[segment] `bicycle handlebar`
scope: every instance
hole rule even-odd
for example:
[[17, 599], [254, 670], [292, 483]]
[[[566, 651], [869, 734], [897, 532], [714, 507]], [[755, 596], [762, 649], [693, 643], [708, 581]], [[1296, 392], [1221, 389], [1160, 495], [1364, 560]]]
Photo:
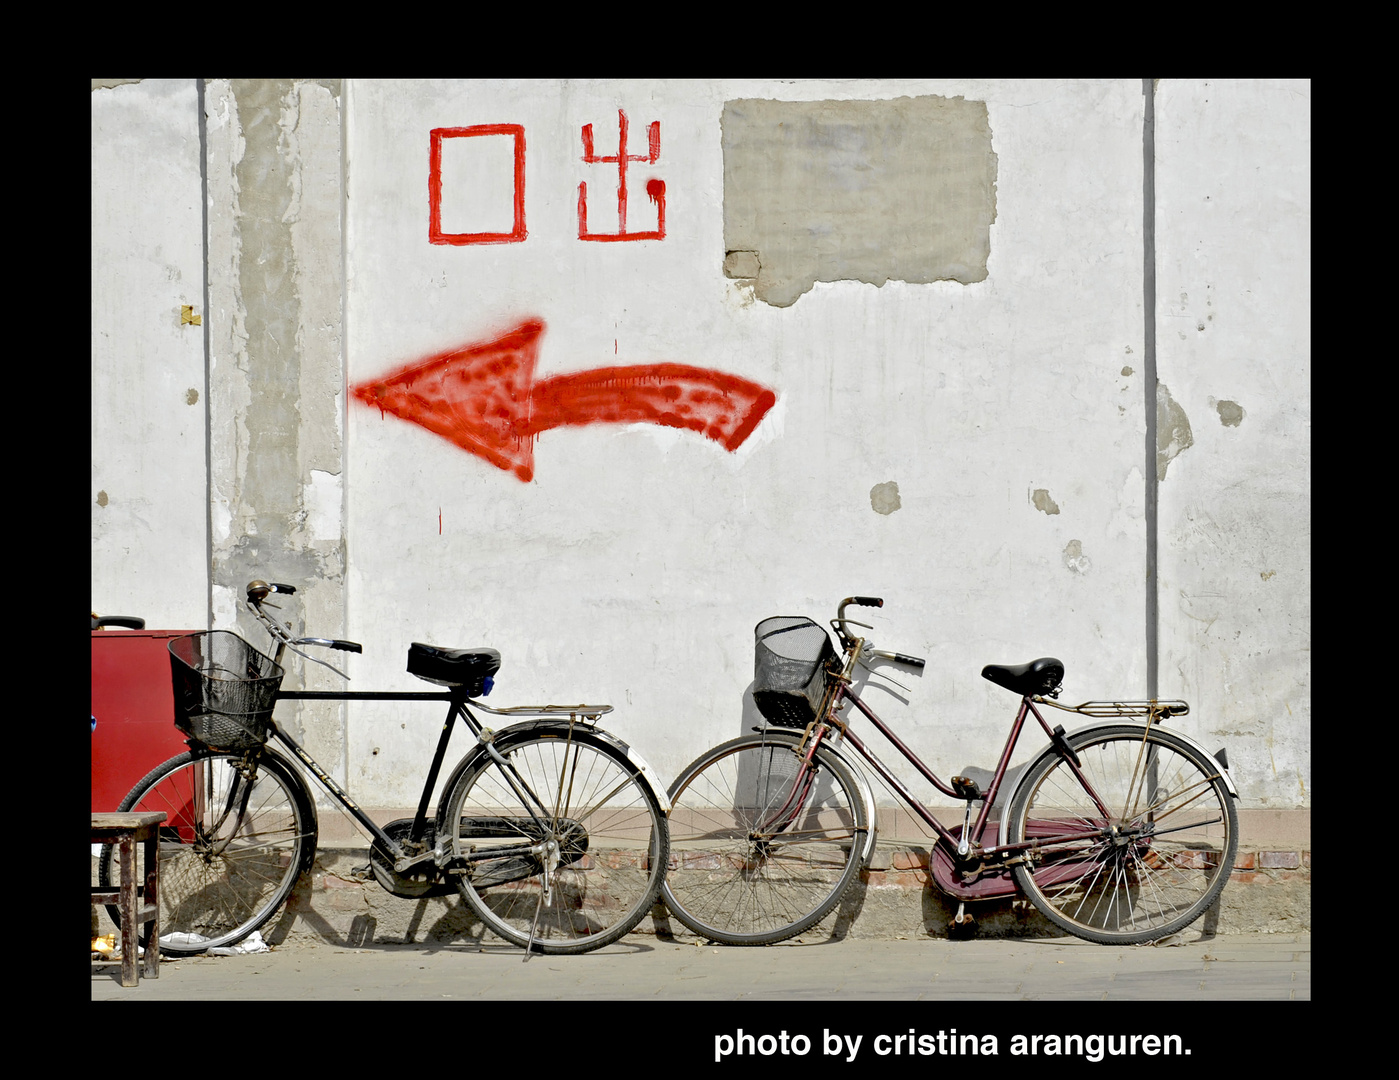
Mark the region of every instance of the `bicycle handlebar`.
[[93, 613], [91, 630], [99, 630], [110, 626], [134, 630], [145, 630], [145, 620], [139, 617], [121, 616], [99, 616]]
[[[866, 596], [855, 596], [846, 598], [840, 603], [836, 623], [837, 631], [847, 644], [853, 646], [855, 640], [845, 631], [845, 626], [848, 621], [845, 617], [845, 609], [849, 606], [857, 606], [882, 608], [884, 604], [883, 598]], [[924, 659], [905, 654], [867, 648], [863, 650], [867, 655], [893, 661], [917, 669], [922, 669], [927, 665]]]
[[270, 594], [295, 595], [295, 587], [287, 584], [254, 580], [248, 584], [246, 590], [248, 607], [267, 629], [279, 646], [278, 659], [281, 647], [289, 647], [300, 655], [330, 669], [345, 678], [349, 676], [323, 661], [302, 652], [297, 646], [309, 645], [362, 654], [362, 645], [353, 641], [315, 637], [291, 638], [289, 623], [285, 628], [263, 610], [262, 604]]
[[346, 640], [311, 637], [304, 637], [295, 640], [294, 644], [301, 645], [314, 645], [347, 652], [362, 653], [362, 644]]
[[917, 669], [924, 669], [927, 663], [924, 659], [904, 654], [872, 649], [865, 650], [869, 655], [893, 661]]

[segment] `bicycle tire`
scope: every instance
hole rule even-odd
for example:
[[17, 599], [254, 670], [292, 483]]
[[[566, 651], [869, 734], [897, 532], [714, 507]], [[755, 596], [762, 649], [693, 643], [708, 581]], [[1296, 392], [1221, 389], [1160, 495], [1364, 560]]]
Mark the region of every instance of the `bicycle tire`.
[[[641, 770], [614, 740], [590, 730], [554, 725], [524, 725], [521, 730], [496, 732], [492, 746], [513, 768], [512, 779], [535, 795], [544, 811], [530, 815], [506, 779], [506, 771], [484, 750], [465, 763], [444, 804], [437, 835], [450, 838], [456, 863], [448, 872], [455, 875], [462, 896], [490, 932], [515, 945], [550, 954], [577, 954], [604, 947], [631, 931], [655, 904], [669, 855], [667, 824], [659, 798]], [[521, 849], [551, 840], [559, 845], [559, 862], [550, 874], [550, 901], [546, 907], [544, 860]]]
[[[1135, 725], [1110, 725], [1085, 730], [1067, 737], [1086, 777], [1112, 815], [1106, 818], [1063, 757], [1051, 750], [1032, 763], [1012, 800], [1007, 839], [1013, 844], [1040, 837], [1031, 865], [1014, 866], [1015, 878], [1027, 897], [1054, 924], [1076, 936], [1101, 944], [1138, 944], [1168, 936], [1194, 923], [1216, 901], [1229, 877], [1239, 841], [1235, 805], [1215, 762], [1172, 732]], [[1089, 838], [1055, 843], [1052, 834], [1063, 833], [1066, 822], [1076, 831], [1104, 830]]]
[[[287, 900], [301, 874], [310, 868], [316, 848], [317, 828], [314, 806], [303, 782], [287, 762], [266, 750], [257, 755], [251, 785], [238, 783], [247, 754], [196, 749], [177, 756], [151, 770], [121, 802], [119, 812], [164, 811], [168, 817], [159, 830], [159, 949], [169, 955], [190, 955], [237, 943], [270, 920]], [[105, 844], [99, 858], [98, 882], [110, 888], [120, 871], [114, 867], [114, 846]], [[149, 947], [150, 924], [144, 924], [140, 934], [141, 946]], [[109, 916], [120, 927], [119, 909], [108, 905]], [[231, 800], [238, 805], [231, 818], [223, 813]]]
[[[661, 891], [669, 911], [689, 930], [711, 941], [738, 946], [768, 945], [796, 936], [820, 922], [840, 901], [861, 871], [869, 813], [852, 772], [824, 747], [817, 750], [814, 769], [807, 769], [793, 752], [794, 740], [755, 735], [739, 737], [715, 747], [686, 767], [670, 788], [672, 865]], [[793, 807], [788, 798], [804, 786], [806, 791]]]

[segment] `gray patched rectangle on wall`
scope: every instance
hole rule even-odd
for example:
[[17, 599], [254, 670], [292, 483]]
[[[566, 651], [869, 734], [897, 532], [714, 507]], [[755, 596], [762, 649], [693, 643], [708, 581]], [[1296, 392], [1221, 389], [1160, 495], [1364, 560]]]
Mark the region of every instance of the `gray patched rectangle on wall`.
[[790, 306], [817, 281], [857, 280], [880, 286], [893, 279], [917, 284], [945, 280], [969, 283], [986, 279], [997, 170], [986, 104], [957, 97], [926, 96], [878, 101], [863, 100], [798, 102], [755, 99], [726, 101], [723, 113], [725, 275], [752, 281], [755, 295], [774, 306]]

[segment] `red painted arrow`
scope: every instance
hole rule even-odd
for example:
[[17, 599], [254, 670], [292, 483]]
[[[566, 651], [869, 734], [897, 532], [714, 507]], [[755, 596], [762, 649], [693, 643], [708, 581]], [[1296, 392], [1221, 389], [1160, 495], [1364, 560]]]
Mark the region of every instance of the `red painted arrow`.
[[746, 440], [777, 399], [772, 391], [740, 377], [708, 369], [670, 363], [600, 368], [533, 381], [539, 343], [545, 328], [542, 320], [529, 320], [493, 340], [465, 345], [410, 365], [387, 377], [358, 384], [352, 392], [360, 401], [418, 424], [528, 482], [533, 477], [533, 444], [539, 432], [565, 425], [648, 422], [700, 432], [732, 451]]

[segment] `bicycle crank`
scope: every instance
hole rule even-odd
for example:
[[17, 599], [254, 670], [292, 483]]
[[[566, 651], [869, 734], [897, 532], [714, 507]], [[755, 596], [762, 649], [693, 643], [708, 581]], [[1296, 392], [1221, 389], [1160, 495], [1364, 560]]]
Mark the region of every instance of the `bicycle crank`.
[[[396, 896], [412, 899], [430, 896], [449, 895], [456, 892], [455, 884], [444, 879], [431, 859], [417, 862], [403, 873], [395, 869], [395, 858], [377, 843], [370, 850], [370, 869], [379, 886]], [[412, 819], [398, 819], [384, 826], [384, 832], [404, 849], [408, 849], [413, 823]], [[435, 843], [434, 826], [429, 822], [426, 826], [426, 834], [418, 843], [429, 853]]]

